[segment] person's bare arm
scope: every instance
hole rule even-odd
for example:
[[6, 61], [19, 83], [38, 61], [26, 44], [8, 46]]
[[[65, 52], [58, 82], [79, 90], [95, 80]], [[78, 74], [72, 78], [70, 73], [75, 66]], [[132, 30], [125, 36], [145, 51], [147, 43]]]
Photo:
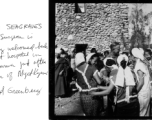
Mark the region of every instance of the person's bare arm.
[[98, 84], [101, 84], [101, 81], [100, 76], [99, 78], [97, 71], [93, 76]]
[[99, 95], [104, 96], [109, 95], [112, 90], [114, 87], [113, 83], [111, 81], [110, 84], [107, 88], [108, 89], [104, 89], [106, 90], [100, 92], [90, 91], [89, 94], [97, 96]]
[[139, 80], [137, 86], [137, 92], [139, 92], [142, 88], [144, 84], [144, 73], [143, 72], [139, 70], [138, 72], [137, 70]]
[[104, 90], [108, 89], [108, 86], [100, 86], [97, 88]]

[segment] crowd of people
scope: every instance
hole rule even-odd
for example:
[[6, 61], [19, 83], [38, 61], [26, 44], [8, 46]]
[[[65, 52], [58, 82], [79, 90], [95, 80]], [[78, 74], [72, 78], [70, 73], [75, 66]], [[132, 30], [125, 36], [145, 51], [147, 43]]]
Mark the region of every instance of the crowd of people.
[[68, 49], [64, 48], [56, 47], [55, 50], [55, 97], [61, 99], [62, 101], [62, 97], [66, 97], [69, 96], [72, 90], [78, 90], [80, 93], [80, 98], [82, 109], [86, 117], [87, 116], [101, 116], [101, 112], [105, 116], [150, 116], [150, 103], [151, 97], [152, 65], [152, 52], [150, 48], [145, 49], [137, 47], [130, 48], [129, 50], [120, 50], [120, 43], [115, 42], [110, 45], [110, 50], [107, 50], [102, 53], [94, 48], [91, 49], [90, 53], [86, 54], [86, 50], [79, 51], [75, 49], [71, 50], [72, 52], [68, 54]]

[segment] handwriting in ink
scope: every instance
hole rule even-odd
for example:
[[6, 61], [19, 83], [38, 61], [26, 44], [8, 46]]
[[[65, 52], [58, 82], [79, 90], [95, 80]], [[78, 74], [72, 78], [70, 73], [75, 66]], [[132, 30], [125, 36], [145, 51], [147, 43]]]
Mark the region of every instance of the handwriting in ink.
[[7, 58], [9, 59], [14, 58], [18, 59], [20, 57], [25, 57], [29, 56], [29, 52], [24, 53], [24, 52], [18, 54], [10, 55], [9, 51], [8, 53], [7, 51]]
[[46, 42], [44, 45], [40, 45], [42, 44], [39, 42], [37, 47], [35, 48], [39, 49], [43, 48], [48, 49], [47, 44]]
[[29, 58], [26, 63], [20, 62], [20, 68], [21, 70], [23, 66], [29, 66]]
[[12, 78], [13, 79], [12, 73], [11, 71], [8, 75], [7, 73], [7, 76], [11, 82]]
[[28, 40], [29, 39], [32, 39], [34, 37], [31, 35], [27, 35]]
[[0, 65], [0, 68], [4, 68], [15, 67], [15, 65], [14, 64], [10, 64], [8, 65]]
[[30, 72], [26, 72], [23, 70], [19, 70], [18, 73], [18, 77], [24, 77], [25, 80], [28, 76], [36, 75], [38, 79], [40, 76], [41, 75], [47, 75], [49, 73], [47, 72], [41, 72], [43, 71], [39, 72], [38, 70], [40, 69], [35, 68], [33, 71], [33, 68]]
[[14, 39], [24, 39], [24, 37], [18, 35], [8, 36], [4, 36], [4, 34], [0, 34], [0, 40], [9, 39], [11, 39], [12, 42]]
[[12, 29], [10, 30], [19, 29], [41, 29], [42, 28], [42, 24], [40, 23], [36, 24], [19, 24], [21, 25], [13, 24], [6, 24], [8, 30], [9, 30]]
[[40, 66], [38, 65], [45, 64], [46, 64], [46, 61], [42, 58], [38, 59], [38, 60], [33, 62], [33, 64], [37, 64], [38, 68]]
[[29, 50], [33, 51], [33, 50], [35, 46], [35, 44], [33, 44], [30, 46], [25, 46], [27, 47], [23, 46], [19, 46], [18, 44], [15, 44], [15, 46], [7, 49], [9, 50], [7, 51], [11, 51], [16, 50], [14, 51], [21, 50]]
[[0, 96], [1, 94], [4, 95], [4, 85], [0, 91]]
[[4, 51], [4, 49], [0, 49], [0, 57], [1, 61], [2, 59], [4, 56], [3, 57]]
[[41, 91], [42, 87], [41, 89], [31, 89], [26, 87], [23, 89], [22, 90], [16, 89], [12, 87], [10, 87], [7, 91], [8, 93], [15, 94], [25, 94], [32, 93], [36, 93], [36, 95], [39, 95]]
[[1, 77], [0, 75], [0, 79], [3, 79], [2, 75]]
[[33, 53], [32, 56], [34, 57], [38, 57], [42, 55], [38, 54]]

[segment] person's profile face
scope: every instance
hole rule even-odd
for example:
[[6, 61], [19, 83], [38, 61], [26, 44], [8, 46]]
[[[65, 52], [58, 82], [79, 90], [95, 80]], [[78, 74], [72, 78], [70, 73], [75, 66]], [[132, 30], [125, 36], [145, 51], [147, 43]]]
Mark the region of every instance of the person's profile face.
[[145, 52], [144, 55], [144, 56], [147, 60], [151, 60], [151, 56], [150, 56], [149, 52]]
[[108, 55], [108, 53], [105, 53], [105, 57], [109, 56]]
[[120, 49], [120, 45], [115, 45], [117, 46], [114, 46], [112, 50], [115, 55], [119, 55]]
[[129, 57], [131, 65], [130, 63], [129, 68], [130, 66], [133, 70], [134, 69], [136, 62], [136, 60], [137, 58], [133, 56], [131, 56]]
[[93, 65], [97, 64], [97, 57], [93, 57], [91, 60], [91, 65]]
[[129, 66], [132, 71], [134, 69], [134, 65], [132, 61], [131, 64]]

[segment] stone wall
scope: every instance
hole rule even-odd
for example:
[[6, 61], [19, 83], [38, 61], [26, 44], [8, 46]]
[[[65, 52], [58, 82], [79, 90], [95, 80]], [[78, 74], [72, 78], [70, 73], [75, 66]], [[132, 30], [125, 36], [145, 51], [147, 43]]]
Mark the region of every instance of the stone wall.
[[[86, 9], [86, 13], [74, 13], [75, 5], [76, 4], [70, 3], [57, 3], [56, 5], [57, 9], [56, 14], [56, 28], [55, 32], [57, 37], [56, 36], [55, 44], [59, 45], [60, 44], [65, 46], [69, 48], [73, 47], [75, 43], [87, 43], [89, 46], [89, 50], [93, 47], [97, 48], [98, 50], [102, 51], [109, 48], [109, 45], [114, 41], [121, 41], [121, 34], [123, 31], [125, 40], [129, 37], [128, 34], [128, 25], [129, 27], [128, 18], [128, 7], [126, 4], [108, 3], [93, 3], [86, 3], [85, 5]], [[73, 35], [73, 39], [67, 40], [69, 39], [67, 39], [69, 35]]]

